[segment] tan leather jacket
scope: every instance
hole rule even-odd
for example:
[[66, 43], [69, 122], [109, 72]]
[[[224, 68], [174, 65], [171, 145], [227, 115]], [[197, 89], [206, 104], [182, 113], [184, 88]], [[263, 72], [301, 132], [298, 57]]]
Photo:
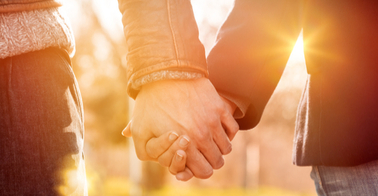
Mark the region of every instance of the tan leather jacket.
[[127, 57], [128, 73], [128, 92], [131, 97], [136, 98], [139, 89], [132, 88], [132, 83], [136, 80], [151, 73], [164, 70], [177, 71], [194, 72], [201, 73], [208, 77], [205, 53], [204, 48], [198, 38], [198, 30], [189, 0], [176, 1], [172, 0], [119, 0], [119, 8], [123, 16], [122, 20], [124, 25], [124, 29], [128, 51]]
[[0, 0], [0, 13], [9, 12], [27, 11], [29, 10], [40, 9], [45, 8], [58, 7], [62, 5], [58, 0]]

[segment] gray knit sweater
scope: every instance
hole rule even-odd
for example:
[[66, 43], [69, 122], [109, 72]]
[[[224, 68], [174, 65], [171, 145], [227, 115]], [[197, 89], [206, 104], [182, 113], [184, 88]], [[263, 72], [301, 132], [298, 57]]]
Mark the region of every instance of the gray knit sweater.
[[46, 9], [41, 9], [29, 11], [16, 12], [4, 13], [0, 13], [0, 60], [5, 58], [51, 47], [58, 47], [64, 49], [69, 52], [70, 56], [74, 55], [75, 45], [73, 34], [71, 29], [60, 13], [58, 8], [50, 8]]

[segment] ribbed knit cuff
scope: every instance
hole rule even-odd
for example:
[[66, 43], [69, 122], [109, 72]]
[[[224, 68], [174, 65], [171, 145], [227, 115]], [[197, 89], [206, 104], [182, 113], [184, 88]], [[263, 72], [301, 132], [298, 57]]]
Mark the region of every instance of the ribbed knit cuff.
[[205, 77], [205, 75], [201, 73], [194, 72], [176, 71], [162, 70], [164, 71], [160, 71], [149, 74], [142, 77], [138, 79], [133, 83], [132, 84], [132, 88], [139, 90], [143, 85], [153, 82], [163, 80], [175, 79], [182, 80], [196, 79], [200, 78]]
[[65, 20], [59, 12], [58, 8], [50, 8], [46, 9], [41, 9], [29, 11], [6, 13], [0, 13], [0, 59], [38, 50], [42, 50], [49, 47], [58, 47], [64, 49], [69, 52], [70, 56], [73, 56], [75, 47], [74, 37], [71, 29]]

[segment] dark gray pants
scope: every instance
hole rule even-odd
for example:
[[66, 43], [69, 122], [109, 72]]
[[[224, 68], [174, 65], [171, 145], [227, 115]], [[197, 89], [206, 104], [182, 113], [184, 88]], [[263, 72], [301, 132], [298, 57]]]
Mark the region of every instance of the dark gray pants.
[[65, 51], [55, 48], [51, 48], [40, 51], [32, 52], [0, 60], [0, 195], [50, 195], [86, 195], [85, 171], [83, 149], [83, 137], [84, 131], [82, 102], [76, 79], [72, 70], [70, 59]]

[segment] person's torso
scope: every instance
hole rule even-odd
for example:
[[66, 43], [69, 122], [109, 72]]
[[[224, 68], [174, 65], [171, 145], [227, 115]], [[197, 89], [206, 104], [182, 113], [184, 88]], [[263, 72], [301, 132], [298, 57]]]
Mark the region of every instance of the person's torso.
[[303, 25], [304, 48], [307, 70], [310, 75], [302, 102], [300, 107], [305, 108], [299, 110], [297, 132], [302, 131], [296, 138], [296, 164], [303, 165], [315, 164], [332, 165], [354, 165], [373, 160], [378, 158], [378, 49], [378, 39], [377, 35], [378, 27], [378, 1], [342, 1], [308, 0], [304, 10]]

